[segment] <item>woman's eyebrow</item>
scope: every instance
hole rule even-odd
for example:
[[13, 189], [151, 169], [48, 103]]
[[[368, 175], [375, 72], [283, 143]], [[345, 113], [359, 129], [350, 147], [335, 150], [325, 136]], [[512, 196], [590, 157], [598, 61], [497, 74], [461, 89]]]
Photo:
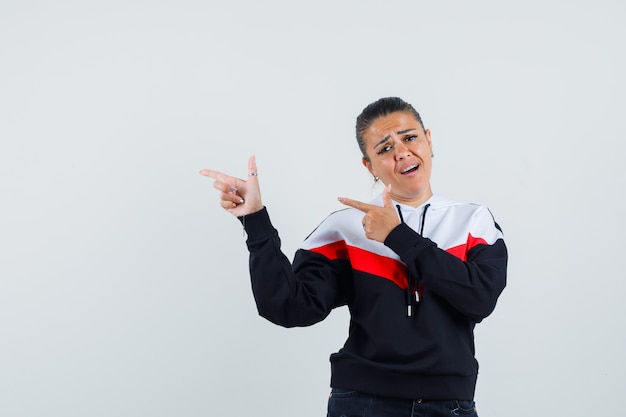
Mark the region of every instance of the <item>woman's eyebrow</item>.
[[[374, 149], [376, 148], [390, 139], [391, 135], [386, 135], [381, 141], [376, 144], [375, 143]], [[401, 135], [416, 130], [415, 128], [411, 128], [409, 129], [408, 129], [396, 132], [396, 134]]]
[[380, 141], [376, 144], [375, 143], [374, 149], [376, 148], [390, 139], [391, 135], [387, 135]]

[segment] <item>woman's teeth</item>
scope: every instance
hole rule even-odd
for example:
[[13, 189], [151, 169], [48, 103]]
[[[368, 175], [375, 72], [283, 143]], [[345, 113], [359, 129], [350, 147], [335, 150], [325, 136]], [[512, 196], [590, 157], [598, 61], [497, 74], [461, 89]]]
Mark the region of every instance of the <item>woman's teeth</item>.
[[417, 163], [416, 165], [412, 165], [408, 167], [401, 171], [402, 174], [405, 174], [412, 171], [416, 170], [419, 166]]

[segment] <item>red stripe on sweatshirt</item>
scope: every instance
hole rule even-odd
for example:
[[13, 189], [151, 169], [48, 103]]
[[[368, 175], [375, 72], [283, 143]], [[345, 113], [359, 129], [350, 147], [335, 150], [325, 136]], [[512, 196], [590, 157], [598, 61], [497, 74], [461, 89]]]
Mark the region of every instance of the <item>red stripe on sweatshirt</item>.
[[467, 261], [467, 254], [471, 249], [480, 244], [488, 244], [483, 238], [479, 238], [475, 237], [470, 234], [468, 234], [467, 242], [463, 244], [447, 249], [445, 251], [455, 256], [463, 261]]
[[406, 289], [408, 285], [407, 278], [407, 269], [404, 264], [394, 259], [376, 254], [353, 246], [346, 245], [345, 241], [338, 241], [320, 247], [309, 249], [313, 252], [318, 253], [332, 260], [339, 259], [350, 261], [353, 269], [370, 274], [375, 275], [393, 282], [402, 289]]
[[[394, 259], [376, 254], [353, 246], [346, 245], [345, 241], [341, 240], [319, 247], [310, 249], [313, 253], [318, 253], [332, 260], [341, 259], [350, 261], [353, 269], [363, 272], [378, 276], [393, 282], [399, 287], [404, 290], [408, 287], [407, 274], [407, 269], [404, 264]], [[471, 249], [480, 244], [488, 244], [483, 238], [478, 238], [468, 234], [467, 242], [463, 244], [447, 249], [446, 252], [450, 253], [463, 261], [467, 261], [467, 254]]]

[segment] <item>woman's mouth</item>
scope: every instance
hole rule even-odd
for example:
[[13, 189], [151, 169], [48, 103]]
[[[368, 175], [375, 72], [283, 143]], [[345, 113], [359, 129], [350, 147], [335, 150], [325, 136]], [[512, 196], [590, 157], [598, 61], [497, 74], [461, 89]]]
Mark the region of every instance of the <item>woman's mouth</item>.
[[419, 164], [415, 164], [407, 167], [402, 170], [401, 169], [401, 174], [407, 174], [415, 171], [419, 168]]

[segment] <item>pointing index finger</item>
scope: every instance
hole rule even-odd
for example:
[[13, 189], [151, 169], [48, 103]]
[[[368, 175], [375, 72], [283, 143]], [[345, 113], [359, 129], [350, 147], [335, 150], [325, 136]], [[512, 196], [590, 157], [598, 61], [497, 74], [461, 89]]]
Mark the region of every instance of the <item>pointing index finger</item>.
[[367, 213], [370, 209], [371, 205], [366, 203], [365, 203], [355, 200], [343, 197], [338, 197], [338, 201], [348, 206], [352, 207], [365, 213]]
[[215, 180], [219, 180], [223, 181], [227, 176], [221, 172], [209, 169], [203, 169], [198, 172], [202, 175], [209, 177]]

